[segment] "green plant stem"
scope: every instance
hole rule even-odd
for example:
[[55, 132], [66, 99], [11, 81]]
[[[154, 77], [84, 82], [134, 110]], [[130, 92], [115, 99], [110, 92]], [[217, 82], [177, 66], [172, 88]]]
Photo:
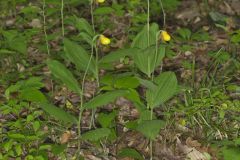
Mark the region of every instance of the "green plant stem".
[[[148, 38], [147, 36], [148, 40], [148, 48], [150, 45], [150, 0], [147, 0], [147, 17], [148, 15], [147, 20], [147, 32], [148, 34], [147, 33]], [[152, 160], [153, 156], [153, 150], [152, 143], [153, 143], [151, 139], [150, 140], [150, 160]], [[152, 121], [153, 113], [153, 108], [152, 106], [148, 106], [151, 108], [151, 119]], [[151, 78], [151, 74], [150, 71], [148, 72], [148, 77]], [[148, 61], [149, 66], [150, 64], [149, 58]], [[148, 65], [149, 70], [150, 70], [150, 66], [149, 67]], [[154, 76], [154, 73], [152, 73], [153, 76], [152, 77]]]
[[65, 34], [64, 27], [64, 0], [62, 0], [61, 3], [61, 19], [62, 29], [62, 33], [63, 39]]
[[[99, 80], [98, 67], [98, 49], [96, 44], [95, 44], [93, 49], [92, 47], [92, 52], [94, 52], [94, 47], [95, 49], [95, 53], [96, 55], [95, 60], [96, 66], [95, 71], [96, 69], [95, 73], [96, 71], [96, 78], [95, 76], [97, 83], [97, 88], [101, 87], [100, 86]], [[92, 127], [92, 124], [94, 127], [94, 116], [96, 112], [96, 109], [93, 109], [92, 112], [92, 116], [91, 117], [89, 129], [93, 128]]]
[[147, 4], [148, 2], [147, 7], [147, 26], [148, 36], [147, 34], [148, 38], [147, 36], [148, 40], [148, 47], [150, 44], [150, 0], [147, 0]]
[[93, 29], [95, 35], [95, 24], [94, 20], [93, 9], [94, 1], [92, 0], [91, 1], [90, 3], [92, 4], [90, 4], [91, 16], [92, 29]]
[[45, 39], [46, 46], [47, 48], [47, 52], [49, 56], [50, 54], [50, 49], [49, 45], [47, 32], [46, 29], [46, 21], [45, 10], [46, 4], [45, 0], [43, 0], [42, 10], [43, 20], [43, 28]]
[[165, 26], [166, 24], [166, 16], [162, 2], [162, 0], [159, 0], [161, 8], [163, 15], [163, 28], [167, 27]]
[[81, 124], [82, 114], [84, 110], [84, 96], [83, 98], [84, 92], [84, 86], [87, 74], [92, 60], [94, 52], [94, 45], [96, 37], [97, 37], [99, 36], [95, 36], [93, 39], [92, 44], [92, 50], [87, 66], [83, 76], [82, 83], [82, 89], [81, 87], [82, 93], [80, 95], [80, 108], [78, 120], [78, 144], [77, 155], [79, 156], [80, 151], [81, 147]]
[[193, 57], [192, 68], [192, 84], [193, 92], [195, 87], [194, 81], [195, 83], [195, 56]]
[[78, 145], [77, 153], [77, 157], [81, 156], [80, 155], [81, 145], [81, 122], [83, 110], [82, 99], [84, 98], [81, 98], [81, 104], [79, 113], [78, 118], [78, 126], [77, 124], [78, 130], [78, 144], [77, 147]]
[[97, 87], [99, 88], [100, 87], [99, 76], [99, 70], [98, 65], [99, 61], [98, 63], [99, 59], [98, 50], [96, 43], [95, 46], [95, 56], [96, 70], [96, 75]]
[[[155, 42], [155, 50], [154, 61], [155, 59], [154, 63], [154, 67], [156, 67], [157, 62], [158, 50], [158, 40], [159, 34], [163, 31], [161, 30], [157, 32]], [[151, 80], [152, 79], [153, 82], [154, 78], [154, 71], [152, 74]]]
[[[153, 142], [150, 138], [150, 160], [154, 159], [153, 158]], [[151, 110], [151, 114], [150, 119], [153, 120], [153, 106], [150, 106]]]
[[[93, 54], [95, 48], [95, 54], [96, 54], [95, 58], [96, 66], [95, 70], [96, 74], [95, 76], [97, 83], [97, 87], [98, 89], [100, 85], [99, 83], [99, 79], [98, 64], [98, 49], [96, 44], [94, 42], [94, 49], [92, 46], [92, 52]], [[94, 0], [91, 0], [90, 4], [91, 16], [92, 30], [93, 28], [94, 35], [96, 34], [95, 27], [94, 16], [93, 11], [94, 7], [93, 9], [94, 5]], [[89, 128], [91, 129], [93, 124], [94, 127], [94, 117], [96, 110], [97, 109], [93, 109], [92, 112], [91, 121], [90, 119], [90, 124]], [[99, 35], [95, 36], [95, 38], [99, 37], [97, 36]]]

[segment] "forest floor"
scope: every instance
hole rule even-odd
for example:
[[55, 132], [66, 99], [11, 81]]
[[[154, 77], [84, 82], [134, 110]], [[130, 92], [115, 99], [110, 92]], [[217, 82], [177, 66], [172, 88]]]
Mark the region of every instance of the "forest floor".
[[[219, 1], [213, 0], [204, 1], [198, 0], [182, 0], [180, 4], [175, 11], [166, 14], [165, 27], [172, 37], [171, 47], [167, 52], [162, 64], [156, 71], [156, 75], [164, 71], [171, 71], [176, 74], [179, 85], [183, 88], [181, 92], [161, 107], [154, 109], [155, 117], [168, 121], [166, 126], [153, 142], [153, 159], [178, 160], [184, 159], [199, 160], [217, 159], [240, 160], [240, 140], [239, 136], [240, 124], [240, 51], [240, 0], [232, 0]], [[33, 76], [41, 76], [44, 84], [40, 91], [47, 95], [55, 105], [67, 108], [72, 114], [77, 115], [79, 111], [75, 106], [79, 105], [81, 98], [75, 93], [60, 85], [53, 80], [45, 63], [49, 56], [43, 47], [35, 47], [40, 43], [44, 46], [43, 34], [35, 34], [25, 49], [20, 47], [19, 51], [26, 50], [27, 54], [14, 57], [10, 54], [2, 56], [0, 74], [0, 112], [0, 119], [1, 133], [9, 132], [14, 126], [26, 124], [15, 119], [20, 117], [25, 119], [35, 109], [22, 109], [17, 117], [16, 113], [6, 112], [7, 106], [15, 105], [19, 107], [23, 103], [8, 100], [16, 98], [17, 94], [11, 93], [10, 98], [6, 98], [6, 91], [12, 85], [23, 79]], [[126, 127], [126, 123], [136, 120], [141, 116], [134, 103], [122, 97], [113, 102], [94, 111], [96, 121], [90, 121], [92, 117], [92, 110], [86, 110], [83, 114], [81, 126], [83, 133], [88, 131], [90, 126], [96, 129], [100, 126], [96, 118], [102, 113], [112, 113], [117, 110], [114, 127], [116, 131], [116, 140], [108, 142], [104, 140], [99, 144], [93, 144], [86, 141], [81, 146], [81, 155], [88, 160], [113, 160], [117, 159], [128, 160], [135, 159], [130, 157], [117, 158], [118, 151], [124, 148], [135, 148], [145, 159], [149, 159], [150, 153], [149, 140], [139, 132]], [[59, 127], [60, 132], [54, 126], [54, 121], [50, 126], [41, 121], [42, 131], [51, 133], [44, 142], [52, 143], [67, 144], [66, 159], [71, 159], [76, 151], [77, 126], [69, 127]], [[109, 46], [100, 48], [105, 54], [123, 47], [129, 42], [127, 29], [130, 24], [128, 16], [118, 17], [111, 15], [112, 23], [116, 23], [117, 28], [103, 30], [103, 34], [115, 39]], [[18, 18], [7, 16], [1, 22], [4, 29], [9, 30], [17, 29], [22, 31], [26, 28], [43, 28], [41, 18], [32, 20], [29, 24], [16, 25]], [[61, 53], [61, 38], [53, 34], [61, 32], [60, 20], [50, 19], [46, 20], [52, 23], [52, 29], [48, 31], [51, 35], [49, 39], [51, 52]], [[97, 83], [89, 75], [84, 85], [84, 97], [87, 101], [94, 97], [98, 89]], [[117, 62], [113, 72], [119, 73], [126, 70], [125, 62]], [[163, 26], [162, 11], [158, 16], [152, 15], [151, 21]], [[74, 35], [75, 31], [72, 26], [66, 25], [67, 34]], [[48, 153], [50, 159], [62, 159], [58, 156]], [[4, 150], [0, 150], [0, 155], [13, 154]], [[102, 69], [99, 75], [103, 77], [108, 71]], [[144, 94], [145, 87], [139, 87], [138, 92]], [[11, 48], [18, 47], [19, 43], [13, 41]], [[50, 58], [62, 59], [56, 54], [52, 54]], [[2, 144], [5, 148], [4, 136], [0, 136]], [[84, 16], [90, 21], [92, 20], [87, 12]], [[9, 126], [8, 121], [14, 121], [14, 125]], [[47, 117], [38, 116], [40, 121]], [[1, 48], [0, 54], [7, 51]], [[23, 6], [16, 6], [18, 11]], [[71, 64], [67, 62], [70, 69]], [[100, 25], [98, 30], [102, 30]]]

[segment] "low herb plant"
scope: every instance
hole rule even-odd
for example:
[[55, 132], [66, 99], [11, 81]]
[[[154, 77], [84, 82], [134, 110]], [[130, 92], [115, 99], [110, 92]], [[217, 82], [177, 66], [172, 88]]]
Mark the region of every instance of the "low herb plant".
[[[156, 118], [154, 109], [161, 106], [179, 92], [179, 89], [176, 76], [173, 72], [166, 72], [158, 71], [157, 68], [161, 66], [168, 44], [171, 39], [169, 33], [162, 29], [155, 23], [150, 23], [150, 1], [147, 1], [146, 24], [132, 39], [131, 45], [127, 45], [125, 48], [119, 49], [104, 55], [102, 48], [109, 46], [113, 39], [104, 34], [101, 29], [99, 34], [95, 22], [96, 17], [112, 10], [106, 6], [101, 9], [102, 5], [108, 5], [103, 1], [90, 0], [91, 24], [86, 19], [75, 16], [70, 17], [65, 23], [64, 14], [64, 7], [69, 4], [62, 2], [56, 4], [61, 6], [61, 35], [63, 47], [61, 57], [64, 57], [64, 61], [60, 61], [52, 52], [49, 41], [55, 37], [54, 35], [48, 35], [48, 30], [53, 28], [51, 25], [47, 27], [46, 20], [52, 14], [56, 13], [55, 9], [47, 10], [46, 0], [43, 0], [42, 12], [45, 47], [41, 49], [49, 54], [49, 58], [46, 63], [53, 77], [54, 82], [59, 82], [65, 86], [80, 97], [80, 103], [77, 108], [78, 115], [68, 111], [56, 105], [48, 99], [48, 95], [43, 94], [41, 90], [43, 87], [42, 79], [38, 77], [29, 78], [10, 86], [5, 93], [5, 97], [9, 102], [6, 104], [2, 104], [1, 111], [7, 114], [11, 113], [15, 116], [22, 116], [18, 114], [23, 108], [27, 108], [30, 112], [24, 117], [19, 117], [17, 121], [10, 122], [3, 126], [17, 125], [15, 129], [8, 133], [3, 129], [1, 154], [1, 158], [6, 159], [10, 157], [18, 159], [24, 157], [27, 159], [48, 159], [47, 151], [51, 151], [55, 154], [61, 155], [66, 146], [62, 145], [55, 145], [46, 143], [51, 135], [49, 132], [45, 133], [42, 129], [46, 125], [51, 128], [61, 130], [60, 133], [64, 133], [64, 131], [77, 126], [77, 133], [76, 140], [72, 143], [78, 147], [74, 155], [80, 160], [81, 154], [81, 144], [85, 141], [91, 142], [97, 146], [101, 146], [102, 142], [114, 141], [117, 135], [115, 125], [115, 119], [118, 113], [116, 110], [109, 113], [100, 113], [97, 118], [99, 128], [95, 128], [92, 124], [88, 131], [82, 132], [82, 116], [85, 111], [91, 110], [93, 115], [91, 121], [94, 124], [96, 110], [105, 105], [116, 102], [114, 101], [122, 96], [132, 102], [137, 109], [140, 115], [139, 119], [126, 124], [127, 128], [140, 132], [149, 140], [150, 152], [150, 160], [153, 156], [152, 149], [152, 144], [159, 133], [161, 129], [165, 127], [165, 121]], [[14, 47], [15, 51], [25, 54], [27, 50], [24, 38], [20, 33], [2, 31], [5, 41], [6, 48], [8, 48], [8, 43], [17, 40], [15, 44], [22, 43]], [[84, 84], [88, 78], [93, 78], [97, 85], [97, 92], [91, 99], [87, 99], [83, 96], [85, 91]], [[118, 157], [132, 157], [138, 159], [144, 159], [139, 152], [131, 148], [125, 148], [118, 152]], [[68, 37], [68, 31], [64, 25], [72, 24], [79, 32], [78, 40], [74, 37]], [[114, 64], [122, 61], [128, 66], [122, 73], [114, 73]], [[35, 16], [32, 12], [37, 13], [38, 9], [30, 6], [23, 10], [29, 19]], [[121, 6], [113, 5], [118, 14], [121, 14]], [[105, 70], [112, 74], [99, 75], [100, 70]], [[144, 88], [144, 96], [141, 98], [138, 88]], [[18, 100], [12, 102], [12, 96], [17, 92]], [[74, 72], [68, 67], [67, 63], [74, 67]], [[23, 152], [23, 147], [29, 148], [27, 153]], [[43, 114], [42, 110], [46, 112], [51, 118]], [[29, 129], [33, 132], [26, 133]], [[84, 1], [83, 5], [88, 4]], [[32, 149], [33, 145], [36, 149]]]
[[[158, 25], [154, 23], [150, 25], [149, 20], [147, 24], [136, 36], [133, 40], [131, 46], [123, 49], [112, 52], [102, 57], [99, 56], [100, 46], [105, 46], [110, 44], [111, 40], [102, 34], [97, 34], [94, 27], [94, 15], [92, 10], [92, 22], [91, 26], [86, 19], [75, 17], [75, 23], [74, 23], [80, 32], [80, 35], [89, 46], [90, 50], [68, 38], [64, 38], [64, 54], [68, 61], [75, 65], [77, 71], [82, 72], [81, 84], [73, 74], [63, 63], [56, 60], [48, 60], [47, 64], [53, 76], [67, 86], [67, 88], [80, 96], [79, 114], [78, 118], [71, 114], [66, 112], [52, 104], [48, 103], [40, 103], [41, 108], [57, 119], [73, 124], [77, 124], [78, 132], [78, 154], [81, 149], [81, 144], [83, 140], [90, 141], [100, 141], [109, 136], [113, 133], [111, 127], [103, 122], [103, 118], [97, 118], [102, 128], [93, 129], [83, 133], [81, 131], [81, 122], [83, 111], [91, 109], [93, 111], [100, 107], [115, 101], [118, 97], [124, 97], [133, 102], [141, 115], [135, 126], [132, 128], [140, 132], [150, 140], [151, 156], [152, 159], [152, 142], [156, 137], [165, 124], [163, 120], [156, 119], [153, 109], [158, 107], [174, 96], [178, 91], [178, 86], [176, 77], [173, 72], [162, 72], [155, 76], [154, 72], [156, 68], [160, 66], [165, 55], [166, 42], [170, 41], [171, 37], [166, 31], [160, 30]], [[106, 67], [124, 57], [128, 57], [133, 60], [133, 64], [126, 73], [125, 76], [122, 72], [122, 76], [117, 74], [109, 75], [108, 83], [104, 83], [101, 76], [99, 74], [100, 69], [111, 70], [113, 67]], [[85, 88], [83, 87], [87, 76], [92, 76], [94, 77], [99, 88], [95, 97], [87, 101], [84, 99], [83, 95]], [[141, 85], [146, 89], [144, 98], [140, 98], [138, 91], [136, 89]], [[95, 1], [90, 1], [91, 9], [95, 5]], [[114, 80], [114, 77], [120, 77]], [[102, 3], [100, 0], [98, 3]], [[104, 77], [106, 82], [106, 76]]]

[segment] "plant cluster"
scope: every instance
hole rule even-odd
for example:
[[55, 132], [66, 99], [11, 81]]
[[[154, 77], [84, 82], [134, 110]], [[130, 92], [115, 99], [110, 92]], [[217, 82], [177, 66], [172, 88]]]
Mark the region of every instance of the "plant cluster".
[[[0, 134], [0, 159], [24, 159], [29, 160], [33, 159], [42, 160], [54, 158], [67, 159], [84, 159], [84, 146], [93, 146], [99, 149], [99, 155], [103, 157], [113, 156], [118, 158], [149, 159], [154, 159], [154, 144], [161, 130], [179, 126], [191, 129], [195, 136], [217, 147], [221, 146], [219, 155], [228, 160], [239, 155], [239, 120], [238, 115], [240, 102], [227, 94], [239, 90], [238, 85], [234, 84], [234, 76], [216, 81], [216, 77], [223, 76], [216, 71], [221, 70], [225, 77], [235, 74], [240, 65], [238, 59], [233, 59], [231, 53], [222, 49], [215, 51], [209, 51], [208, 55], [213, 62], [200, 85], [195, 85], [196, 63], [195, 58], [183, 61], [181, 65], [191, 72], [190, 82], [187, 78], [179, 82], [175, 71], [164, 71], [164, 60], [175, 58], [177, 50], [181, 53], [188, 53], [194, 50], [192, 43], [210, 41], [211, 37], [206, 31], [200, 30], [193, 32], [187, 28], [180, 28], [171, 34], [166, 29], [166, 11], [174, 11], [181, 2], [177, 0], [142, 1], [136, 0], [122, 2], [103, 0], [60, 0], [44, 0], [33, 3], [29, 3], [25, 0], [10, 1], [0, 2], [0, 6], [5, 6], [0, 16], [11, 14], [10, 18], [0, 29], [0, 72], [3, 76], [0, 80], [0, 102]], [[149, 153], [145, 155], [135, 148], [123, 147], [112, 153], [106, 149], [106, 145], [116, 142], [119, 138], [119, 123], [121, 123], [123, 130], [140, 133], [148, 142]], [[134, 119], [118, 122], [118, 116], [122, 106], [115, 106], [119, 99], [127, 100], [137, 111], [138, 115]], [[56, 93], [63, 90], [68, 94], [74, 95], [79, 99], [74, 102], [65, 97], [63, 104], [59, 104], [54, 100]], [[233, 46], [238, 46], [240, 31], [229, 32], [229, 38]], [[120, 43], [118, 35], [114, 32], [115, 28], [123, 37], [127, 35], [126, 41]], [[91, 95], [87, 94], [88, 90], [87, 83], [92, 83], [95, 87]], [[161, 13], [162, 28], [157, 22], [159, 17], [153, 17], [157, 13]], [[128, 20], [124, 25], [116, 21], [122, 17]], [[34, 59], [36, 52], [42, 52], [38, 59]], [[105, 106], [113, 105], [109, 111], [104, 111]], [[156, 114], [160, 109], [164, 116]], [[87, 119], [83, 116], [87, 113], [91, 114]], [[166, 103], [174, 98], [175, 102]], [[85, 120], [89, 126], [85, 128]], [[200, 127], [203, 134], [198, 133]], [[218, 86], [221, 82], [225, 87]]]

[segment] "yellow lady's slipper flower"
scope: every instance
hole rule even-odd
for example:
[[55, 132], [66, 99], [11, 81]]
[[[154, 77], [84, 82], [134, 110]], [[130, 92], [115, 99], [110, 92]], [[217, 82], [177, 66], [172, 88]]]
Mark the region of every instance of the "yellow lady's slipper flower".
[[171, 40], [171, 36], [165, 31], [163, 31], [162, 30], [161, 35], [162, 40], [167, 42]]
[[109, 45], [111, 42], [111, 40], [103, 35], [102, 36], [101, 34], [99, 39], [101, 44], [104, 45]]
[[104, 3], [106, 1], [104, 0], [97, 0], [98, 3]]

